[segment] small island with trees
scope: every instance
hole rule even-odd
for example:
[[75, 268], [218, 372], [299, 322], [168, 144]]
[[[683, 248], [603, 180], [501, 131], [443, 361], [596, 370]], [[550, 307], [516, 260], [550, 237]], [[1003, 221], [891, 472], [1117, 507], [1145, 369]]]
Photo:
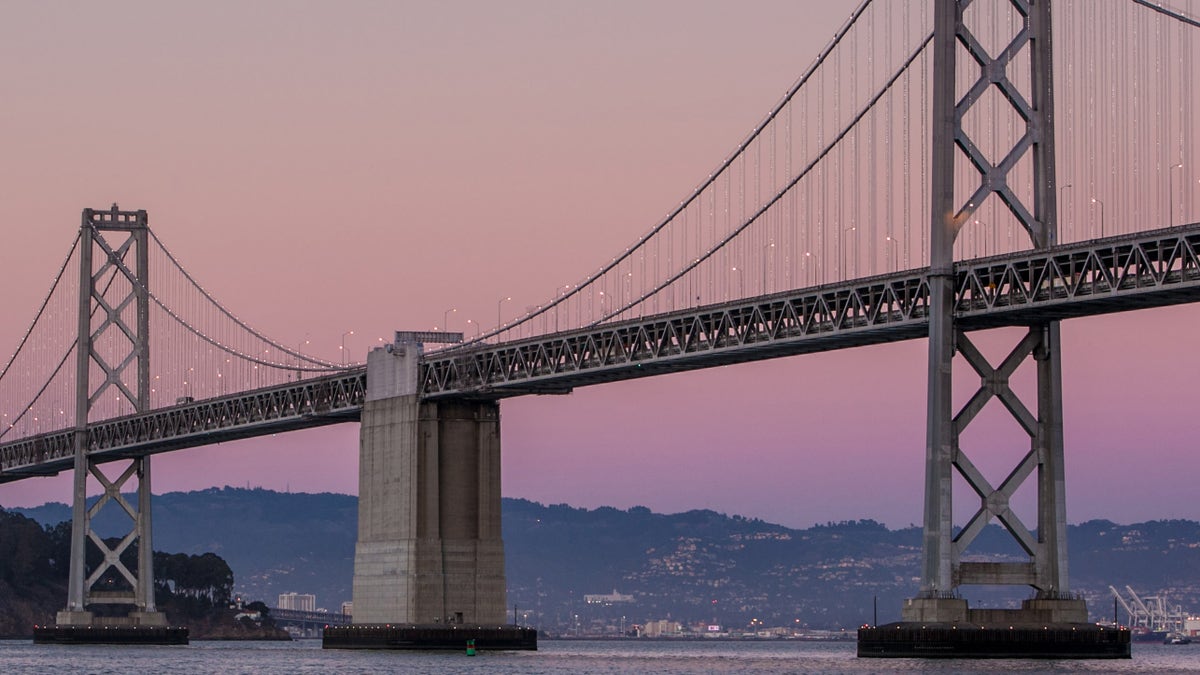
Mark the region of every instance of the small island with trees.
[[[188, 626], [191, 639], [253, 640], [290, 639], [288, 633], [274, 625], [266, 605], [260, 601], [244, 604], [232, 597], [235, 576], [226, 561], [212, 552], [195, 555], [154, 551], [155, 599], [158, 609], [166, 614], [169, 624]], [[27, 638], [32, 636], [34, 626], [52, 623], [57, 611], [63, 609], [67, 594], [71, 526], [68, 521], [45, 527], [25, 516], [0, 510], [0, 638]], [[129, 582], [111, 569], [96, 584], [117, 591]], [[132, 569], [137, 561], [137, 541], [122, 553], [122, 561]], [[99, 605], [91, 608], [97, 615], [126, 613], [128, 607]], [[88, 569], [93, 569], [99, 561], [99, 551], [89, 546]]]

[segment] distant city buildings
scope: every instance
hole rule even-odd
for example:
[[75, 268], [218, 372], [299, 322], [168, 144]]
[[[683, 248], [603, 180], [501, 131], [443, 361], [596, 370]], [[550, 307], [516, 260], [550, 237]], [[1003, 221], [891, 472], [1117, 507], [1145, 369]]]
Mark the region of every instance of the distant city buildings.
[[619, 593], [615, 588], [611, 594], [585, 594], [584, 597], [586, 604], [597, 604], [610, 605], [618, 603], [630, 603], [634, 601], [634, 597], [631, 595]]
[[341, 605], [341, 613], [346, 616], [352, 616], [353, 612], [353, 601], [344, 601]]
[[315, 595], [311, 594], [299, 594], [292, 592], [290, 593], [280, 594], [278, 598], [278, 608], [288, 610], [311, 612], [316, 612], [316, 606]]
[[678, 636], [682, 634], [683, 628], [682, 624], [676, 621], [666, 620], [659, 620], [657, 621], [650, 621], [645, 624], [642, 629], [641, 635], [650, 638], [667, 637]]

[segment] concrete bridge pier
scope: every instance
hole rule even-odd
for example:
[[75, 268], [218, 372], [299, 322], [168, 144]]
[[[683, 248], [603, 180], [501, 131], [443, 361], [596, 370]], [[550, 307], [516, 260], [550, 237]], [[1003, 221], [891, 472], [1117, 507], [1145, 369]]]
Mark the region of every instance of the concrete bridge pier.
[[482, 625], [499, 626], [505, 622], [506, 590], [501, 522], [501, 495], [499, 405], [496, 401], [458, 400], [421, 401], [419, 391], [420, 334], [398, 333], [395, 344], [373, 350], [368, 357], [368, 389], [361, 420], [359, 515], [353, 594], [355, 624]]

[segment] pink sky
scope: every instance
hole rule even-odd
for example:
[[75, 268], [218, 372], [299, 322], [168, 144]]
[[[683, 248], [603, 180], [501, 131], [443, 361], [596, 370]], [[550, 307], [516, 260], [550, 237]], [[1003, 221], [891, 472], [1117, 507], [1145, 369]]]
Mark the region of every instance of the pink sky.
[[[10, 3], [0, 10], [0, 194], [7, 245], [0, 250], [8, 319], [0, 328], [0, 345], [13, 349], [75, 234], [81, 208], [109, 206], [148, 209], [155, 232], [211, 292], [257, 327], [288, 344], [310, 339], [315, 354], [336, 360], [341, 333], [356, 357], [395, 329], [429, 329], [452, 307], [450, 329], [494, 324], [498, 298], [510, 296], [505, 318], [548, 297], [630, 244], [714, 168], [810, 63], [853, 8], [852, 2], [680, 2], [398, 2]], [[504, 495], [584, 506], [647, 506], [660, 512], [707, 508], [796, 525], [869, 517], [895, 526], [921, 522], [926, 344], [915, 341], [602, 386], [559, 397], [513, 399], [503, 402]], [[1190, 348], [1200, 308], [1182, 307], [1063, 324], [1069, 520], [1199, 517], [1192, 384], [1200, 379], [1200, 361]], [[356, 493], [357, 426], [343, 426], [162, 455], [155, 459], [155, 492], [231, 485]], [[993, 404], [968, 442], [977, 463], [998, 482], [1025, 444]], [[69, 480], [64, 476], [0, 485], [0, 505], [69, 500]], [[993, 355], [1015, 340], [1011, 333], [991, 342]], [[958, 398], [970, 396], [971, 378], [960, 378]]]

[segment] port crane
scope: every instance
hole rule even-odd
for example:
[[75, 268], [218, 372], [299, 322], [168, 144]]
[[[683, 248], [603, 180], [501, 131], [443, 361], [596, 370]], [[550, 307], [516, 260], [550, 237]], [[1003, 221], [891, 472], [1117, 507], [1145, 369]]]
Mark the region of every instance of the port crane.
[[1130, 586], [1124, 586], [1129, 596], [1128, 601], [1118, 589], [1110, 585], [1110, 591], [1129, 616], [1129, 627], [1134, 628], [1143, 628], [1149, 631], [1170, 633], [1183, 631], [1186, 616], [1180, 605], [1170, 605], [1162, 595], [1146, 597], [1144, 601]]

